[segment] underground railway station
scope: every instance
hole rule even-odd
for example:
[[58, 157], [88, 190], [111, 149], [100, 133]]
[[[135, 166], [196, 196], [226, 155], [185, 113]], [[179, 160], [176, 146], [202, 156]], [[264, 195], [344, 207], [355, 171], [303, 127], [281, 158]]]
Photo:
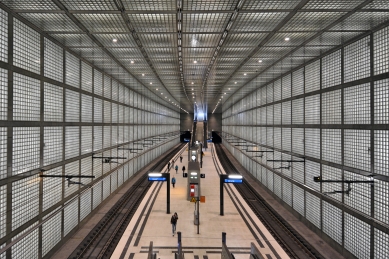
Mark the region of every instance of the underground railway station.
[[0, 0], [0, 259], [73, 259], [80, 258], [144, 259], [388, 259], [389, 252], [389, 0], [43, 0]]

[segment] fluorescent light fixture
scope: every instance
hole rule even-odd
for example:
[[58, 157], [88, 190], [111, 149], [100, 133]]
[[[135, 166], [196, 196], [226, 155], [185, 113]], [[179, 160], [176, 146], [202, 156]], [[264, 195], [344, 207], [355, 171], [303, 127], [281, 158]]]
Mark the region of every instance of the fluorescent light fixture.
[[112, 40], [115, 44], [117, 41], [117, 39], [115, 38]]
[[191, 172], [191, 175], [197, 175], [197, 172]]
[[149, 173], [148, 176], [151, 177], [161, 177], [162, 175], [162, 173]]
[[234, 174], [232, 175], [228, 175], [228, 178], [231, 179], [243, 179], [243, 176], [242, 175]]
[[289, 37], [285, 37], [285, 41], [289, 41], [291, 39]]

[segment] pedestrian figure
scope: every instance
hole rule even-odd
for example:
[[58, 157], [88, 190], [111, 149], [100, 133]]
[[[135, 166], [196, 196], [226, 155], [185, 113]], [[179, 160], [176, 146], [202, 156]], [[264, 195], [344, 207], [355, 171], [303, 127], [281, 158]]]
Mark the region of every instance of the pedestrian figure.
[[178, 216], [176, 212], [172, 215], [171, 219], [172, 229], [173, 237], [176, 231], [176, 226], [178, 218]]
[[178, 165], [176, 165], [175, 167], [176, 175], [178, 170]]
[[174, 164], [174, 160], [172, 160], [171, 165], [173, 169]]
[[170, 170], [170, 160], [167, 165], [168, 170]]
[[175, 186], [176, 180], [174, 176], [173, 177], [171, 181], [173, 186], [173, 188], [175, 188]]
[[185, 166], [182, 167], [183, 175], [185, 171]]
[[180, 163], [182, 163], [182, 161], [183, 157], [181, 155], [180, 157]]

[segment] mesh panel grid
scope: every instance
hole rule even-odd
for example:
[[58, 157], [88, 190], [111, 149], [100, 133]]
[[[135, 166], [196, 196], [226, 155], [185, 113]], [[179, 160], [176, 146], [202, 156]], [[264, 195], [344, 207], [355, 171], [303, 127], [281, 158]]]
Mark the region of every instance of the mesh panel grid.
[[306, 76], [305, 81], [305, 93], [317, 90], [321, 89], [320, 88], [320, 60], [318, 60], [306, 66], [305, 71]]
[[40, 132], [40, 127], [13, 127], [13, 152], [12, 154], [13, 158], [12, 165], [12, 169], [13, 175], [19, 174], [27, 171], [39, 168]]
[[47, 165], [59, 162], [62, 160], [62, 146], [63, 148], [62, 133], [63, 135], [62, 127], [45, 127], [44, 130], [44, 138], [43, 159], [43, 165]]
[[99, 123], [103, 122], [103, 100], [98, 98], [94, 98], [94, 121], [95, 123]]
[[342, 229], [342, 211], [336, 207], [327, 202], [323, 201], [323, 213], [322, 217], [323, 221], [323, 232], [326, 234], [338, 243], [342, 245], [342, 234], [343, 236]]
[[374, 258], [389, 258], [389, 246], [387, 245], [389, 242], [389, 235], [375, 228], [374, 231], [374, 239], [375, 237], [374, 244]]
[[325, 88], [333, 86], [338, 85], [341, 83], [341, 49], [323, 57], [322, 60], [322, 87]]
[[302, 68], [298, 70], [292, 73], [292, 92], [293, 96], [296, 96], [304, 93], [304, 68]]
[[344, 237], [344, 247], [358, 258], [370, 258], [370, 227], [364, 222], [354, 217], [347, 213], [345, 213], [344, 218], [344, 232], [345, 230]]
[[302, 155], [304, 155], [304, 129], [302, 128], [292, 128], [292, 151]]
[[[75, 161], [65, 165], [65, 170], [64, 174], [79, 175], [80, 171], [79, 166], [79, 161]], [[64, 193], [65, 197], [67, 197], [71, 195], [73, 193], [79, 190], [79, 185], [75, 184], [70, 184], [69, 186], [68, 182], [65, 182]]]
[[292, 123], [295, 124], [303, 124], [304, 122], [304, 98], [299, 98], [301, 99], [294, 99], [292, 102]]
[[38, 74], [40, 73], [40, 35], [35, 31], [24, 24], [18, 20], [14, 18], [14, 33], [13, 59], [14, 65]]
[[344, 124], [370, 124], [370, 83], [365, 83], [367, 84], [359, 85], [355, 86], [344, 89]]
[[40, 121], [40, 81], [26, 76], [15, 73], [14, 75], [13, 94], [13, 116], [14, 120], [35, 121]]
[[[321, 175], [320, 174], [320, 164], [309, 160], [305, 162], [305, 176], [305, 184], [315, 190], [318, 191], [320, 190], [320, 184], [317, 183], [313, 181], [313, 177]], [[302, 168], [303, 171], [304, 167], [304, 163], [294, 163], [294, 165], [292, 166], [296, 167], [298, 166]]]
[[304, 195], [305, 191], [301, 188], [295, 185], [293, 185], [293, 207], [297, 212], [303, 216], [305, 216], [305, 214], [304, 210], [305, 206]]
[[27, 222], [39, 214], [39, 178], [36, 174], [36, 176], [26, 178], [12, 183], [12, 230], [14, 230], [20, 226]]
[[89, 153], [93, 152], [92, 151], [92, 134], [93, 130], [92, 126], [82, 126], [81, 129], [81, 155]]
[[103, 96], [103, 76], [101, 72], [95, 69], [94, 70], [94, 84], [93, 89], [94, 87], [94, 92], [96, 95]]
[[93, 209], [94, 209], [101, 203], [102, 193], [102, 183], [101, 180], [98, 184], [94, 185], [93, 190]]
[[80, 198], [80, 221], [84, 219], [91, 211], [91, 190], [90, 190], [83, 193]]
[[44, 82], [44, 120], [47, 121], [56, 121], [60, 122], [63, 121], [63, 91], [61, 87]]
[[314, 157], [315, 158], [320, 159], [320, 129], [316, 129], [308, 128], [306, 129], [305, 130], [305, 154], [308, 156]]
[[341, 151], [342, 153], [341, 144], [341, 130], [339, 129], [322, 129], [322, 158], [323, 160], [335, 163], [341, 164], [342, 160], [341, 159]]
[[[39, 258], [38, 255], [39, 233], [39, 229], [36, 229], [19, 241], [13, 246], [12, 247], [11, 254], [11, 258]], [[24, 233], [30, 229], [28, 228], [17, 236], [16, 236], [11, 240], [15, 240], [16, 238]], [[35, 225], [37, 223], [35, 223], [31, 225]]]
[[375, 75], [385, 73], [389, 71], [389, 50], [387, 47], [389, 44], [389, 28], [387, 27], [378, 31], [373, 34], [374, 40], [373, 39], [374, 45], [374, 73]]
[[389, 183], [377, 180], [375, 180], [374, 183], [374, 218], [375, 218], [382, 222], [386, 224], [389, 224]]
[[[62, 195], [62, 185], [65, 180], [60, 178], [52, 178], [46, 177], [48, 178], [42, 178], [43, 180], [43, 199], [42, 210], [44, 211], [46, 210], [57, 203], [61, 201]], [[46, 175], [62, 175], [62, 167], [58, 167], [44, 172], [43, 174]]]
[[283, 178], [282, 180], [283, 192], [283, 201], [284, 201], [290, 206], [292, 206], [292, 183], [288, 181]]
[[68, 52], [66, 52], [66, 57], [65, 55], [66, 61], [66, 72], [65, 76], [66, 84], [79, 88], [80, 86], [80, 62], [78, 58]]
[[291, 96], [291, 74], [289, 74], [283, 77], [282, 78], [282, 99], [290, 98]]
[[67, 122], [79, 122], [80, 120], [80, 93], [70, 90], [66, 89], [65, 95], [66, 99], [66, 105], [65, 103], [66, 109], [65, 114], [65, 118]]
[[42, 256], [44, 256], [57, 244], [61, 241], [61, 215], [62, 214], [58, 213], [42, 225]]
[[[350, 191], [349, 195], [345, 195], [344, 198], [344, 203], [348, 205], [349, 205], [355, 209], [360, 211], [368, 215], [370, 215], [371, 201], [371, 186], [370, 184], [362, 183], [355, 183], [352, 187], [352, 191]], [[346, 171], [344, 171], [344, 176], [345, 180], [351, 180], [368, 181], [370, 177], [365, 177]], [[344, 187], [346, 190], [347, 186], [345, 183]]]
[[320, 202], [320, 198], [308, 192], [306, 192], [306, 208], [307, 206], [306, 214], [306, 218], [318, 228], [320, 229], [321, 225], [321, 217]]
[[344, 51], [344, 82], [348, 82], [364, 78], [370, 76], [370, 40], [368, 36], [358, 41], [349, 45], [345, 46]]
[[370, 140], [370, 131], [366, 130], [344, 130], [344, 165], [360, 169], [367, 171], [370, 171], [370, 147], [371, 149]]
[[7, 62], [8, 60], [8, 15], [4, 10], [0, 9], [0, 61]]
[[389, 131], [385, 130], [376, 130], [378, 131], [374, 131], [374, 137], [375, 141], [374, 148], [374, 156], [375, 154], [374, 167], [375, 173], [384, 175], [389, 176]]
[[8, 101], [8, 74], [6, 70], [0, 68], [0, 120], [5, 120], [7, 119]]
[[282, 103], [282, 124], [285, 125], [290, 125], [291, 123], [291, 101], [287, 101]]
[[322, 123], [325, 124], [341, 124], [342, 120], [341, 115], [341, 90], [334, 90], [336, 91], [327, 92], [322, 94]]
[[304, 104], [305, 112], [305, 124], [320, 124], [320, 95], [315, 95], [313, 96], [309, 96], [305, 98], [305, 106]]
[[78, 156], [80, 153], [80, 145], [79, 134], [80, 136], [79, 127], [77, 126], [68, 126], [70, 127], [65, 127], [65, 159], [67, 159]]
[[7, 189], [6, 185], [2, 185], [4, 186], [0, 186], [0, 238], [2, 238], [5, 236], [6, 232], [6, 221], [7, 207], [6, 209], [7, 201], [6, 203], [7, 195]]
[[64, 209], [63, 213], [64, 217], [64, 236], [66, 236], [72, 230], [77, 226], [78, 222], [79, 207], [78, 206], [78, 199], [76, 199], [70, 203], [68, 203]]
[[92, 110], [92, 97], [88, 95], [82, 94], [81, 95], [81, 121], [84, 122], [91, 122], [93, 121]]
[[86, 91], [91, 92], [93, 91], [92, 74], [93, 72], [92, 67], [84, 62], [82, 62], [81, 65], [82, 72], [81, 75], [81, 88]]
[[44, 38], [44, 76], [45, 76], [58, 81], [61, 82], [63, 81], [63, 49], [59, 46], [46, 38]]
[[385, 79], [383, 80], [375, 81], [374, 84], [374, 123], [377, 124], [388, 124], [389, 122], [389, 79]]
[[0, 153], [2, 154], [0, 157], [0, 179], [7, 177], [7, 151], [6, 153], [7, 147], [7, 128], [5, 127], [0, 127]]

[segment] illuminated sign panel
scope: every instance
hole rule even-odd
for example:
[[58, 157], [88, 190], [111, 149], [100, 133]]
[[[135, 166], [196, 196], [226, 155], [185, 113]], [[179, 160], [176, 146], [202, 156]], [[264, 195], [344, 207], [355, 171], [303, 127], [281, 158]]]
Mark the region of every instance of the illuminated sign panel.
[[166, 181], [166, 178], [164, 177], [148, 177], [148, 181]]
[[224, 183], [243, 183], [243, 179], [224, 179]]

